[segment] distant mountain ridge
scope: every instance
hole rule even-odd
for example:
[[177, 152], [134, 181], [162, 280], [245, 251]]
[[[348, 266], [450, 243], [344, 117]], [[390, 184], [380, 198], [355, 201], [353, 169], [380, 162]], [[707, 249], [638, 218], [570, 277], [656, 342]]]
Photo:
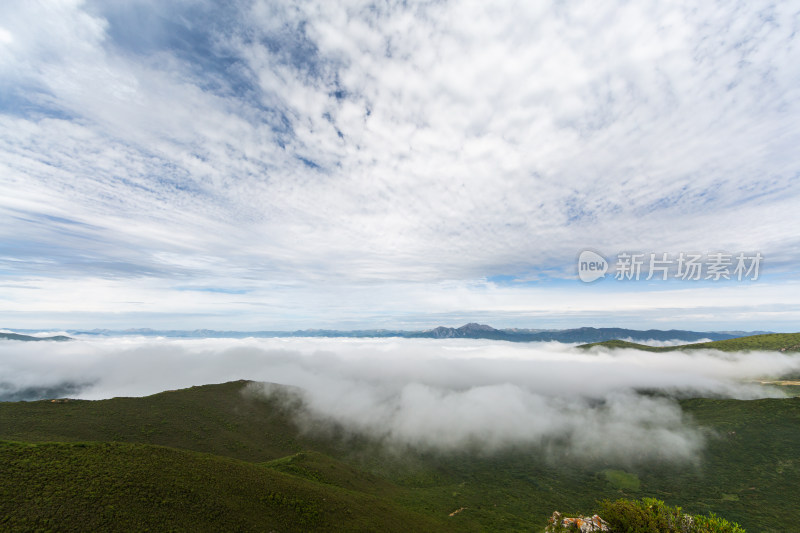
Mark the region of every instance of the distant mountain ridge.
[[[720, 340], [735, 338], [736, 334], [712, 332], [700, 332], [681, 330], [636, 330], [621, 328], [600, 328], [586, 327], [562, 330], [548, 331], [534, 331], [495, 329], [490, 326], [474, 323], [470, 323], [458, 328], [440, 327], [410, 335], [410, 337], [451, 338], [480, 338], [511, 341], [516, 342], [545, 342], [554, 341], [567, 343], [584, 342], [598, 342], [615, 339], [625, 338], [662, 341], [678, 340], [695, 341], [703, 339]], [[583, 341], [590, 338], [599, 340], [589, 341]]]
[[[415, 331], [379, 329], [346, 331], [323, 329], [310, 329], [290, 331], [221, 331], [205, 329], [191, 330], [156, 330], [145, 328], [121, 330], [100, 329], [86, 330], [70, 330], [69, 334], [80, 335], [127, 336], [134, 335], [185, 338], [310, 337], [385, 338], [389, 337], [412, 338], [433, 338], [438, 339], [461, 338], [500, 340], [512, 342], [541, 342], [588, 343], [601, 342], [616, 339], [628, 339], [632, 341], [673, 341], [694, 342], [702, 340], [725, 340], [764, 332], [703, 332], [684, 330], [638, 330], [623, 328], [602, 328], [586, 327], [557, 330], [509, 328], [505, 329], [497, 329], [488, 325], [476, 323], [469, 323], [459, 327], [438, 326], [432, 329]], [[50, 340], [62, 340], [54, 337]]]
[[74, 340], [70, 337], [61, 335], [46, 337], [39, 337], [15, 333], [10, 333], [0, 332], [0, 339], [22, 341], [63, 341]]
[[715, 350], [736, 352], [757, 350], [787, 352], [800, 352], [800, 333], [765, 334], [751, 335], [715, 341], [673, 346], [650, 346], [643, 344], [618, 340], [611, 340], [580, 345], [577, 347], [586, 349], [601, 347], [609, 349], [636, 349], [644, 351], [655, 352], [681, 351], [697, 349], [715, 349]]

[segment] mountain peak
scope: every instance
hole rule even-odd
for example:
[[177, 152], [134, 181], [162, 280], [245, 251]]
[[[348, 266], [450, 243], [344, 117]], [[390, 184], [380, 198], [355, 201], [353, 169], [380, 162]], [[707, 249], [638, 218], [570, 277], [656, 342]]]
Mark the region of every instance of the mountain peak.
[[460, 331], [497, 331], [496, 329], [488, 325], [476, 323], [469, 323], [457, 328]]

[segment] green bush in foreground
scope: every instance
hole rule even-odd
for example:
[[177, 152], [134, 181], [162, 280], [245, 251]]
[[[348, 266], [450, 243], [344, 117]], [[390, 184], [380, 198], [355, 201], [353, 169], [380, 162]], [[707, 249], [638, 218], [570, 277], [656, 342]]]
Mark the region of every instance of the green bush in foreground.
[[601, 508], [600, 516], [607, 522], [611, 531], [615, 533], [745, 533], [744, 529], [737, 524], [716, 516], [712, 512], [711, 516], [684, 514], [680, 507], [672, 507], [667, 505], [662, 501], [652, 498], [644, 498], [640, 500], [619, 499], [615, 501], [605, 500], [600, 502]]

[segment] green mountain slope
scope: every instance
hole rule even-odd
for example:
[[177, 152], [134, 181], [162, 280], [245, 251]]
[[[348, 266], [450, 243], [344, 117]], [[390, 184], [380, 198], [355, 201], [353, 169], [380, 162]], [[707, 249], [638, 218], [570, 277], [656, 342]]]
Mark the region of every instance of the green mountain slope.
[[[70, 500], [79, 487], [70, 481], [82, 467], [96, 474], [107, 472], [104, 488], [94, 490], [121, 501], [152, 498], [130, 491], [143, 485], [126, 485], [124, 472], [133, 467], [142, 483], [150, 477], [164, 480], [141, 490], [172, 505], [170, 512], [185, 512], [160, 486], [173, 487], [161, 472], [182, 481], [187, 499], [207, 481], [217, 488], [202, 499], [208, 506], [223, 505], [217, 516], [198, 514], [207, 529], [215, 529], [217, 517], [232, 517], [252, 494], [239, 498], [236, 487], [263, 486], [254, 481], [231, 483], [212, 477], [213, 469], [249, 480], [259, 472], [270, 471], [270, 483], [294, 483], [301, 500], [323, 511], [320, 517], [343, 517], [323, 505], [338, 498], [356, 498], [348, 507], [355, 514], [372, 512], [363, 497], [370, 496], [387, 521], [420, 520], [420, 531], [441, 530], [449, 525], [460, 531], [540, 531], [554, 510], [570, 513], [597, 509], [596, 502], [603, 499], [654, 497], [695, 514], [713, 512], [740, 523], [749, 531], [787, 531], [800, 521], [800, 510], [795, 501], [800, 489], [800, 398], [747, 401], [702, 399], [682, 400], [681, 407], [707, 435], [706, 449], [695, 464], [676, 465], [664, 462], [618, 464], [602, 459], [578, 460], [561, 453], [558, 448], [519, 447], [490, 455], [468, 452], [441, 454], [431, 452], [387, 450], [378, 443], [335, 431], [311, 435], [301, 433], [292, 422], [291, 405], [247, 394], [248, 382], [242, 381], [161, 393], [143, 398], [121, 398], [99, 401], [49, 401], [0, 403], [0, 439], [33, 442], [61, 441], [51, 448], [11, 445], [0, 459], [0, 471], [6, 472], [12, 463], [40, 489], [30, 493], [19, 477], [0, 477], [3, 500], [11, 497], [26, 520], [55, 519], [68, 511], [62, 507], [86, 507], [85, 496]], [[281, 520], [299, 529], [319, 526], [301, 521], [296, 512], [273, 506], [270, 520]], [[45, 489], [57, 492], [62, 503], [41, 514], [37, 494]], [[70, 465], [72, 474], [56, 477], [46, 486], [36, 485], [50, 463], [57, 471]], [[163, 462], [149, 463], [141, 457], [149, 453], [185, 465], [182, 471], [170, 471]], [[71, 514], [64, 523], [81, 525], [79, 515]], [[79, 441], [118, 442], [109, 447]], [[256, 507], [240, 513], [244, 516], [257, 516]], [[233, 492], [228, 509], [225, 493]], [[279, 532], [290, 527], [269, 525]], [[165, 529], [152, 522], [147, 522], [152, 529]], [[244, 521], [244, 531], [253, 523]]]
[[312, 439], [300, 439], [289, 415], [277, 400], [245, 394], [246, 380], [165, 392], [142, 398], [116, 398], [99, 401], [71, 400], [20, 402], [0, 402], [0, 438], [25, 441], [119, 441], [177, 447], [251, 461], [265, 461], [285, 456], [309, 447], [325, 451], [325, 442], [316, 442]]
[[800, 351], [800, 333], [781, 333], [777, 334], [769, 334], [757, 335], [707, 342], [664, 347], [655, 347], [637, 343], [619, 340], [615, 340], [586, 344], [577, 347], [586, 349], [596, 347], [617, 348], [628, 348], [656, 352], [664, 352], [682, 350], [705, 349], [711, 349], [730, 352], [737, 351], [753, 351], [757, 350], [770, 351], [795, 352]]
[[287, 474], [270, 467], [207, 454], [150, 445], [118, 443], [63, 443], [29, 444], [2, 442], [0, 446], [0, 462], [3, 466], [3, 478], [0, 484], [0, 527], [6, 531], [26, 531], [54, 529], [61, 531], [352, 531], [445, 531], [453, 529], [445, 520], [410, 511], [385, 498]]

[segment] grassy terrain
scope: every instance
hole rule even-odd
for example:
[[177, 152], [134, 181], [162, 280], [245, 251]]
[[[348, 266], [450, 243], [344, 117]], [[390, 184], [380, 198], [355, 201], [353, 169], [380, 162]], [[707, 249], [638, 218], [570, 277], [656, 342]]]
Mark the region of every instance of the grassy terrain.
[[[407, 510], [387, 497], [391, 487], [380, 485], [381, 491], [358, 491], [344, 488], [333, 482], [311, 481], [270, 467], [223, 457], [159, 446], [121, 443], [63, 443], [29, 444], [2, 442], [0, 446], [0, 462], [3, 466], [3, 479], [0, 485], [0, 526], [3, 530], [120, 531], [270, 531], [440, 531], [455, 530], [444, 519]], [[351, 472], [334, 476], [347, 484]]]
[[637, 474], [628, 473], [623, 470], [608, 469], [601, 472], [601, 474], [612, 487], [625, 491], [632, 492], [637, 492], [640, 488], [641, 484]]
[[743, 351], [772, 351], [795, 352], [800, 351], [800, 333], [780, 333], [772, 334], [756, 335], [716, 341], [664, 347], [655, 347], [642, 344], [618, 340], [614, 340], [580, 345], [579, 348], [592, 348], [596, 347], [617, 348], [629, 348], [655, 352], [664, 352], [680, 350], [711, 349], [728, 352]]
[[800, 463], [795, 456], [800, 450], [797, 440], [800, 423], [800, 398], [743, 401], [732, 400], [698, 399], [682, 400], [681, 405], [685, 412], [694, 418], [696, 424], [709, 430], [706, 450], [697, 469], [674, 469], [667, 475], [664, 469], [649, 467], [640, 469], [641, 492], [674, 505], [681, 505], [687, 512], [708, 514], [712, 512], [741, 524], [749, 531], [787, 531], [794, 528], [789, 523], [800, 518], [790, 502], [800, 492]]
[[[636, 349], [644, 351], [659, 352], [672, 351], [678, 347], [656, 347], [633, 342], [618, 340], [610, 340], [601, 342], [579, 345], [578, 348], [587, 349], [598, 347], [602, 347], [610, 349], [619, 349], [621, 348]], [[684, 347], [693, 345], [681, 345]]]
[[250, 461], [265, 461], [285, 456], [312, 446], [316, 449], [325, 448], [324, 443], [298, 439], [296, 428], [277, 400], [252, 397], [241, 392], [247, 382], [239, 381], [210, 386], [193, 387], [177, 391], [169, 391], [142, 398], [117, 398], [100, 401], [71, 400], [67, 401], [0, 402], [0, 438], [25, 441], [120, 441], [182, 448]]
[[[85, 529], [84, 523], [104, 525], [105, 508], [122, 529], [144, 529], [209, 530], [213, 529], [338, 530], [392, 529], [391, 524], [408, 524], [407, 531], [477, 530], [486, 531], [526, 531], [543, 529], [553, 510], [576, 514], [598, 509], [597, 500], [654, 497], [693, 513], [716, 513], [753, 531], [787, 531], [800, 521], [800, 510], [795, 502], [800, 491], [800, 399], [742, 401], [701, 399], [682, 400], [681, 407], [708, 434], [706, 450], [695, 466], [653, 462], [639, 467], [545, 455], [537, 448], [513, 449], [487, 456], [464, 452], [445, 455], [418, 452], [388, 453], [374, 443], [333, 434], [312, 436], [297, 431], [288, 406], [276, 400], [248, 395], [245, 381], [161, 393], [149, 397], [88, 401], [0, 403], [0, 439], [45, 445], [4, 444], [0, 459], [0, 497], [2, 509], [0, 530], [58, 523]], [[196, 517], [195, 522], [178, 522], [174, 516], [186, 513]], [[254, 495], [280, 494], [267, 502]], [[193, 504], [213, 511], [194, 510]]]

